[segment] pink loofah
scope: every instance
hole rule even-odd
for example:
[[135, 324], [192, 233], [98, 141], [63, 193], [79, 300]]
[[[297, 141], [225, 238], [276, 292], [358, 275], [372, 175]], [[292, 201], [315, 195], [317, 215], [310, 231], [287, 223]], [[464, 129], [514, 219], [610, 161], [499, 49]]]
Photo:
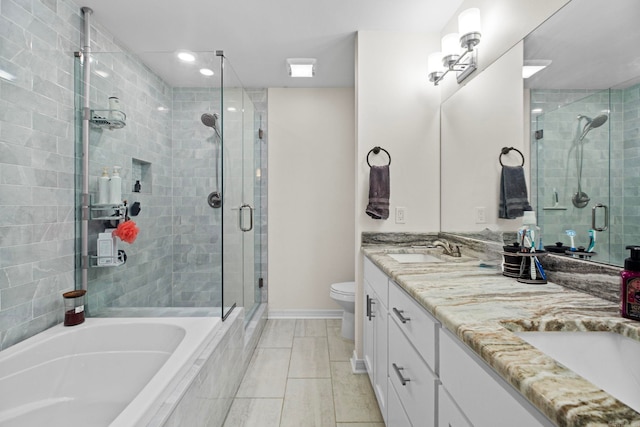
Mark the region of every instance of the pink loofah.
[[127, 220], [127, 221], [120, 223], [117, 227], [113, 234], [118, 237], [123, 241], [130, 244], [136, 240], [139, 230], [135, 222], [131, 220]]

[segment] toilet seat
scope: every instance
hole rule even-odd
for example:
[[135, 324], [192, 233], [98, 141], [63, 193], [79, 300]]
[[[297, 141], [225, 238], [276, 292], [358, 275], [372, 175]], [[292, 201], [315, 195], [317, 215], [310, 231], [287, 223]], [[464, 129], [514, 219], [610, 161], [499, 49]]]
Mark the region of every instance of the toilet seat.
[[335, 283], [331, 285], [331, 289], [330, 293], [335, 296], [341, 299], [351, 299], [355, 300], [355, 282], [343, 282], [339, 283]]

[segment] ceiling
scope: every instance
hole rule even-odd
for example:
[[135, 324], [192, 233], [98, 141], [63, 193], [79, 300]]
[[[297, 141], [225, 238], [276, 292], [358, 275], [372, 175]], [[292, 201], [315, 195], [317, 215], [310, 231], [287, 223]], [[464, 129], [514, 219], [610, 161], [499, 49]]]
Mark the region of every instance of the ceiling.
[[[93, 22], [98, 23], [130, 50], [138, 54], [145, 63], [173, 86], [192, 86], [202, 84], [196, 67], [189, 68], [176, 63], [174, 56], [176, 51], [184, 49], [196, 52], [210, 52], [222, 50], [244, 87], [350, 87], [354, 85], [355, 34], [359, 30], [382, 31], [426, 32], [439, 33], [461, 4], [463, 0], [325, 0], [313, 2], [306, 0], [155, 0], [81, 0], [81, 5], [93, 9]], [[312, 78], [292, 78], [287, 75], [286, 58], [317, 58], [316, 76]], [[202, 61], [215, 63], [215, 55], [209, 54]]]
[[636, 83], [640, 74], [640, 26], [637, 21], [640, 16], [640, 0], [618, 0], [604, 3], [600, 0], [575, 0], [570, 2], [524, 39], [524, 60], [552, 60], [551, 64], [546, 68], [525, 81], [526, 87], [550, 89], [595, 89], [624, 88]]

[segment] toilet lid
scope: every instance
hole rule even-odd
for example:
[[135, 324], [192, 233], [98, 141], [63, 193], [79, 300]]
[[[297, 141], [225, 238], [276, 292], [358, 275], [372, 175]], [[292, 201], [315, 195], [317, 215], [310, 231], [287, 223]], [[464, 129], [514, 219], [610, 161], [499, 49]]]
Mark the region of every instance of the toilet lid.
[[331, 285], [331, 289], [333, 292], [348, 295], [355, 295], [355, 282], [344, 282], [340, 283], [335, 283]]

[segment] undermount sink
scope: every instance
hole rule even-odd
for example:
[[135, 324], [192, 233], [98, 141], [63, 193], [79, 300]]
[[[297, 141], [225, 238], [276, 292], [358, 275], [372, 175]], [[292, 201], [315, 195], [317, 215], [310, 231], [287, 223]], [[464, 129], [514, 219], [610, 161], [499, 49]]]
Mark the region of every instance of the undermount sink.
[[429, 254], [421, 253], [393, 253], [388, 255], [395, 260], [400, 263], [440, 263], [444, 261], [437, 257]]
[[530, 332], [514, 332], [518, 336], [568, 368], [602, 389], [635, 410], [640, 412], [640, 366], [637, 362], [637, 356], [640, 352], [640, 342], [613, 332], [569, 332], [534, 331]]

